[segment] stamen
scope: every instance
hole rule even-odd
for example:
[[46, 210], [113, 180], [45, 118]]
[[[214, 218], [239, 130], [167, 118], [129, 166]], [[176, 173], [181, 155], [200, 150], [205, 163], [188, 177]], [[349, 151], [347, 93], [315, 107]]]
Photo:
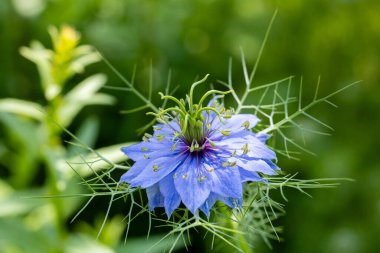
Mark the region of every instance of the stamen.
[[158, 165], [153, 165], [153, 171], [156, 172], [158, 171], [159, 167]]
[[210, 144], [213, 148], [214, 146], [215, 148], [216, 144], [208, 138], [205, 139], [210, 143]]
[[206, 176], [204, 175], [200, 177], [198, 177], [198, 182], [201, 182], [205, 180], [206, 178]]
[[242, 126], [246, 129], [248, 130], [250, 127], [250, 122], [249, 121], [245, 121]]
[[167, 124], [169, 123], [165, 120], [158, 117], [157, 118], [156, 120], [158, 120], [156, 121], [162, 124]]
[[194, 152], [194, 146], [193, 143], [190, 147], [190, 152]]
[[155, 135], [155, 136], [157, 140], [158, 141], [162, 141], [165, 137], [166, 136], [162, 134], [159, 134]]
[[155, 125], [153, 127], [154, 131], [159, 131], [163, 128], [162, 127]]
[[179, 140], [177, 140], [173, 145], [171, 148], [172, 153], [176, 148], [177, 144]]
[[227, 161], [223, 163], [222, 166], [225, 167], [229, 166], [230, 163]]
[[247, 142], [246, 145], [245, 143], [243, 147], [242, 150], [243, 148], [243, 153], [244, 155], [248, 154], [249, 150], [249, 147]]
[[222, 130], [220, 132], [225, 136], [230, 136], [230, 134], [231, 130], [227, 129]]

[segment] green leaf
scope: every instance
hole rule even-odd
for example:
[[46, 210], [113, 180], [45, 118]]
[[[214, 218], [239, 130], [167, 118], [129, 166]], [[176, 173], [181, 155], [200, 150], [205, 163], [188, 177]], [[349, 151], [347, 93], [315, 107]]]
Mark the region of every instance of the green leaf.
[[44, 191], [41, 189], [31, 189], [24, 191], [14, 191], [12, 187], [2, 180], [0, 180], [0, 217], [6, 217], [19, 215], [23, 214], [27, 214], [29, 212], [33, 209], [46, 203], [46, 200], [40, 199], [33, 199], [27, 197], [42, 196]]
[[36, 103], [19, 99], [10, 98], [6, 98], [4, 99], [0, 99], [0, 111], [8, 112], [16, 114], [33, 118], [41, 121], [44, 118], [45, 110], [43, 107]]
[[68, 93], [64, 97], [62, 105], [58, 113], [58, 117], [61, 121], [64, 127], [68, 126], [74, 118], [84, 106], [94, 104], [111, 104], [114, 102], [114, 98], [106, 94], [96, 93], [105, 83], [106, 79], [105, 75], [101, 74], [97, 74], [87, 78], [76, 86]]
[[17, 253], [26, 252], [30, 253], [53, 252], [57, 252], [58, 248], [55, 244], [55, 240], [52, 240], [48, 235], [44, 233], [40, 230], [37, 230], [27, 226], [21, 219], [17, 218], [0, 218], [0, 246], [1, 252], [6, 253]]
[[[141, 252], [158, 253], [165, 252], [169, 250], [173, 243], [172, 238], [167, 238], [163, 240], [161, 239], [166, 235], [153, 235], [148, 238], [143, 237], [137, 238], [128, 238], [125, 244], [122, 244], [118, 246], [116, 251], [117, 253], [130, 252]], [[173, 249], [173, 250], [177, 250], [184, 247], [184, 244], [183, 240], [178, 240], [178, 241]], [[162, 240], [161, 242], [159, 241]]]
[[84, 45], [77, 47], [74, 52], [74, 56], [76, 57], [71, 64], [71, 68], [73, 72], [77, 73], [81, 73], [83, 72], [85, 67], [93, 63], [100, 61], [101, 59], [100, 55], [96, 52], [95, 52], [93, 47], [88, 45]]
[[100, 243], [97, 240], [86, 235], [77, 233], [78, 234], [72, 234], [68, 239], [65, 244], [63, 252], [66, 253], [81, 253], [85, 252], [98, 253], [115, 253], [115, 251], [107, 246]]
[[46, 132], [42, 131], [38, 131], [38, 123], [18, 116], [7, 113], [0, 112], [0, 124], [4, 125], [5, 141], [5, 148], [4, 155], [1, 162], [8, 168], [11, 174], [9, 180], [14, 187], [22, 188], [28, 185], [35, 176], [39, 158], [40, 146], [41, 141]]
[[52, 52], [44, 47], [40, 42], [36, 41], [32, 41], [30, 47], [20, 47], [20, 54], [36, 64], [38, 69], [41, 80], [42, 87], [45, 95], [46, 99], [51, 100], [57, 95], [61, 92], [61, 87], [53, 81], [53, 78], [51, 74], [51, 64]]
[[[79, 128], [75, 134], [76, 137], [81, 140], [81, 142], [89, 147], [93, 147], [95, 143], [98, 134], [99, 126], [99, 121], [97, 118], [93, 117], [89, 117], [81, 124]], [[69, 145], [67, 149], [66, 157], [72, 157], [81, 153], [83, 153], [83, 148], [78, 147], [73, 145]]]

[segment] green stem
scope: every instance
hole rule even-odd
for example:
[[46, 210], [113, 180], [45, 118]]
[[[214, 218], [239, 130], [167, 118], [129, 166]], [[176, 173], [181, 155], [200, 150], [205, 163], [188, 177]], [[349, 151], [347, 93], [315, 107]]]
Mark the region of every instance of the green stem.
[[[240, 251], [238, 252], [249, 253], [254, 253], [254, 250], [250, 245], [248, 241], [245, 233], [241, 227], [239, 221], [241, 221], [241, 217], [242, 213], [241, 213], [236, 209], [231, 210], [222, 204], [217, 202], [218, 208], [219, 206], [223, 213], [224, 211], [224, 215], [218, 216], [215, 217], [217, 223], [223, 224], [224, 229], [225, 228], [230, 228], [230, 235], [234, 237], [235, 239], [236, 245], [235, 243], [236, 248], [240, 249]], [[227, 247], [221, 252], [231, 252], [231, 248], [226, 245]], [[230, 217], [229, 219], [227, 218], [226, 220], [226, 217]], [[235, 231], [239, 231], [239, 233], [237, 232]]]
[[54, 222], [57, 233], [60, 239], [64, 239], [67, 235], [66, 233], [64, 221], [65, 220], [63, 199], [54, 196], [62, 195], [62, 191], [58, 187], [60, 179], [57, 168], [55, 163], [58, 151], [51, 147], [46, 147], [47, 150], [44, 151], [43, 159], [47, 168], [48, 178], [49, 194], [54, 197], [50, 199], [54, 209], [55, 213], [54, 218]]
[[[249, 242], [248, 244], [247, 237], [242, 233], [235, 233], [234, 236], [237, 240], [238, 241], [240, 246], [239, 248], [245, 253], [253, 253], [254, 251], [252, 247], [250, 247]], [[233, 214], [231, 215], [230, 224], [231, 222], [231, 227], [236, 230], [241, 230], [239, 227], [239, 223], [235, 221], [235, 219], [239, 219], [240, 214], [235, 211], [237, 210], [232, 210]], [[237, 217], [239, 218], [236, 218]]]

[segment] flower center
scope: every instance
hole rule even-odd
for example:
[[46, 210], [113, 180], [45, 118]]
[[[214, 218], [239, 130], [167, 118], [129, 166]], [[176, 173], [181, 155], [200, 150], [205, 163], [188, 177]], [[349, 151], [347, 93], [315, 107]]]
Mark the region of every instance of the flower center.
[[[194, 118], [190, 116], [189, 115], [189, 120], [185, 121], [184, 119], [180, 119], [179, 125], [181, 126], [181, 129], [186, 129], [185, 131], [181, 131], [183, 132], [182, 138], [187, 144], [194, 143], [203, 144], [205, 139], [204, 126], [204, 121], [203, 117]], [[184, 125], [187, 124], [186, 126]]]
[[[161, 94], [161, 99], [168, 99], [175, 102], [176, 106], [165, 109], [160, 109], [159, 113], [147, 113], [156, 116], [159, 121], [169, 125], [169, 122], [174, 121], [178, 122], [181, 132], [178, 132], [173, 129], [174, 133], [173, 141], [178, 138], [185, 142], [189, 147], [190, 152], [197, 152], [213, 145], [211, 141], [206, 137], [209, 135], [210, 125], [210, 114], [212, 113], [216, 115], [211, 119], [212, 121], [214, 117], [218, 117], [219, 121], [224, 124], [223, 118], [230, 118], [230, 112], [219, 106], [207, 106], [203, 107], [203, 102], [208, 96], [216, 94], [220, 97], [231, 92], [229, 91], [210, 90], [203, 95], [196, 105], [193, 101], [193, 93], [196, 86], [202, 83], [207, 79], [208, 75], [206, 75], [203, 79], [192, 84], [189, 94], [186, 98], [186, 102], [182, 99], [179, 100], [173, 96]], [[207, 119], [205, 119], [205, 114], [209, 115]]]

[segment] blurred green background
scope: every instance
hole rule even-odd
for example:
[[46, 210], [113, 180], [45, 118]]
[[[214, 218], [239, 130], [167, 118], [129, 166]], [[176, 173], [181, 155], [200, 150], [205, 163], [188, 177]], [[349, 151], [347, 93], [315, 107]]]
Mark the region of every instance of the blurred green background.
[[[360, 84], [338, 95], [334, 100], [340, 108], [314, 110], [313, 114], [336, 128], [332, 137], [308, 136], [307, 145], [318, 156], [302, 155], [300, 163], [279, 157], [280, 167], [290, 173], [298, 172], [301, 178], [339, 177], [352, 178], [356, 182], [345, 182], [336, 189], [312, 190], [313, 199], [294, 191], [288, 191], [287, 215], [277, 222], [284, 227], [283, 242], [273, 241], [273, 250], [264, 245], [257, 245], [257, 252], [319, 252], [374, 253], [379, 251], [380, 217], [380, 116], [380, 3], [376, 0], [290, 0], [284, 1], [262, 0], [196, 0], [192, 1], [170, 0], [125, 0], [6, 0], [0, 2], [0, 98], [16, 98], [46, 104], [35, 65], [21, 56], [19, 52], [20, 47], [29, 45], [31, 40], [38, 40], [51, 49], [51, 42], [46, 28], [50, 25], [70, 24], [81, 33], [81, 42], [95, 46], [121, 73], [130, 78], [136, 64], [136, 83], [142, 92], [148, 91], [149, 69], [153, 65], [154, 94], [164, 89], [169, 69], [172, 69], [172, 86], [181, 85], [176, 94], [183, 95], [195, 78], [210, 72], [212, 81], [227, 80], [228, 59], [232, 56], [235, 80], [243, 81], [240, 65], [240, 47], [244, 50], [248, 64], [253, 65], [270, 19], [275, 9], [279, 11], [263, 55], [256, 78], [258, 84], [277, 80], [292, 75], [304, 78], [304, 100], [312, 99], [315, 84], [321, 75], [321, 94], [327, 94], [354, 81], [363, 80]], [[113, 207], [112, 217], [99, 241], [94, 240], [107, 207], [107, 199], [99, 199], [72, 225], [68, 221], [84, 203], [77, 199], [64, 200], [71, 206], [60, 217], [60, 228], [63, 232], [57, 232], [46, 217], [50, 210], [38, 211], [49, 199], [23, 199], [23, 196], [37, 196], [43, 194], [49, 178], [45, 163], [36, 158], [36, 137], [40, 132], [30, 132], [35, 122], [2, 112], [0, 116], [0, 252], [61, 252], [89, 252], [90, 247], [95, 247], [93, 252], [136, 252], [146, 245], [145, 239], [135, 239], [123, 246], [118, 240], [123, 238], [124, 225], [121, 220], [126, 209], [121, 202]], [[131, 94], [109, 90], [101, 90], [117, 98], [114, 106], [90, 106], [81, 111], [68, 128], [74, 132], [87, 124], [93, 133], [89, 144], [96, 148], [139, 139], [134, 130], [145, 124], [151, 118], [134, 114], [124, 115], [119, 111], [141, 105]], [[86, 77], [98, 73], [105, 73], [108, 78], [107, 85], [120, 86], [121, 82], [103, 61], [87, 67], [85, 73], [70, 79], [66, 85], [67, 90]], [[139, 227], [139, 221], [131, 226], [131, 239], [145, 234]], [[198, 240], [192, 251], [209, 251]], [[71, 139], [67, 135], [59, 133], [64, 140]], [[159, 103], [159, 95], [154, 95], [153, 100]], [[65, 243], [56, 238], [61, 238], [64, 232]]]

